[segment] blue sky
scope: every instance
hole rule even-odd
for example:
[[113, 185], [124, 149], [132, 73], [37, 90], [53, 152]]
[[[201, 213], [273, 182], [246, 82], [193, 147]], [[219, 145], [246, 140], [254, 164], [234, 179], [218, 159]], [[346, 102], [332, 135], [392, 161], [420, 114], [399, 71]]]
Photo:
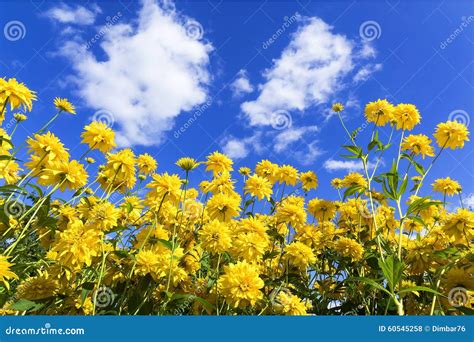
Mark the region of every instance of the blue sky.
[[[474, 4], [470, 1], [294, 1], [290, 2], [256, 1], [184, 1], [122, 1], [0, 1], [0, 76], [15, 77], [37, 92], [39, 97], [29, 118], [17, 132], [14, 141], [20, 141], [55, 113], [51, 101], [57, 96], [69, 98], [77, 107], [78, 116], [64, 116], [51, 128], [78, 157], [87, 148], [78, 144], [81, 130], [94, 117], [105, 118], [119, 133], [121, 146], [132, 146], [136, 153], [149, 152], [159, 161], [159, 171], [179, 171], [173, 164], [179, 157], [190, 156], [201, 160], [214, 149], [226, 152], [235, 158], [235, 166], [254, 166], [260, 159], [269, 159], [280, 164], [293, 164], [301, 170], [315, 170], [322, 185], [318, 190], [319, 197], [335, 198], [336, 193], [329, 188], [329, 181], [358, 167], [342, 162], [340, 146], [347, 141], [336, 117], [330, 115], [328, 109], [335, 100], [346, 104], [345, 117], [350, 128], [364, 127], [363, 109], [366, 103], [382, 97], [396, 103], [415, 103], [424, 120], [413, 132], [431, 135], [437, 123], [454, 117], [468, 124], [474, 109], [472, 93], [474, 85]], [[428, 180], [448, 175], [462, 182], [465, 194], [474, 202], [472, 143], [468, 143], [464, 149], [444, 152]], [[390, 164], [392, 155], [384, 156], [385, 164]]]

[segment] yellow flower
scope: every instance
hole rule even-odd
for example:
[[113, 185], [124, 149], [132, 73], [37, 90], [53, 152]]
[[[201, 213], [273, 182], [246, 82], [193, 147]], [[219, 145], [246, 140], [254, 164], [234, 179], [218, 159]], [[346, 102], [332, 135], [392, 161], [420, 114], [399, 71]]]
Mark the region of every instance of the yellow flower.
[[203, 249], [213, 254], [218, 254], [223, 253], [229, 250], [232, 244], [230, 230], [226, 223], [214, 220], [202, 226], [204, 227], [199, 231], [199, 236], [201, 240], [202, 246]]
[[340, 237], [334, 244], [334, 250], [344, 257], [349, 257], [353, 261], [358, 261], [362, 260], [364, 254], [364, 250], [361, 244], [360, 244], [355, 240], [348, 238], [344, 237]]
[[332, 106], [332, 110], [337, 113], [338, 113], [344, 110], [344, 107], [342, 103], [334, 103]]
[[39, 167], [54, 161], [59, 161], [66, 162], [69, 158], [69, 154], [64, 146], [58, 138], [53, 134], [48, 132], [42, 135], [38, 134], [34, 134], [34, 139], [30, 137], [27, 141], [29, 148], [28, 152], [33, 153], [30, 157], [30, 162], [25, 164], [29, 169], [39, 168]]
[[199, 164], [195, 159], [187, 157], [183, 157], [185, 158], [180, 158], [176, 163], [176, 165], [183, 169], [185, 171], [190, 171], [197, 167]]
[[100, 254], [102, 242], [101, 232], [95, 229], [86, 229], [81, 220], [77, 219], [67, 224], [67, 229], [59, 233], [59, 238], [48, 254], [49, 257], [57, 261], [61, 264], [68, 267], [72, 270], [82, 269], [84, 264], [90, 266], [92, 262], [92, 258]]
[[207, 161], [203, 164], [207, 164], [206, 171], [213, 171], [214, 177], [218, 174], [226, 171], [229, 172], [233, 170], [232, 165], [233, 165], [233, 161], [225, 155], [220, 153], [216, 151], [211, 154], [207, 157]]
[[91, 158], [92, 157], [88, 157], [84, 160], [89, 164], [91, 164], [95, 163], [95, 159]]
[[331, 186], [335, 188], [336, 189], [341, 189], [343, 187], [342, 184], [342, 179], [338, 178], [335, 178], [331, 180]]
[[57, 109], [61, 112], [63, 111], [72, 114], [76, 114], [74, 105], [71, 104], [66, 98], [62, 98], [56, 97], [54, 100], [54, 104]]
[[52, 297], [56, 295], [58, 290], [58, 282], [50, 276], [45, 271], [44, 273], [40, 273], [36, 276], [29, 278], [24, 281], [18, 286], [16, 295], [19, 298], [30, 300], [32, 301], [44, 299]]
[[257, 302], [263, 298], [263, 294], [260, 290], [264, 287], [264, 282], [259, 276], [256, 266], [250, 264], [245, 261], [234, 263], [224, 266], [224, 275], [221, 276], [218, 281], [218, 288], [228, 304], [235, 308], [239, 307], [244, 308], [250, 305], [253, 307]]
[[26, 120], [27, 120], [27, 116], [23, 114], [19, 113], [15, 113], [17, 114], [14, 114], [14, 119], [18, 122], [22, 122]]
[[157, 163], [155, 159], [150, 155], [146, 153], [144, 153], [137, 158], [137, 163], [139, 171], [142, 174], [149, 175], [153, 173], [156, 169], [157, 167]]
[[108, 152], [116, 146], [115, 139], [115, 132], [104, 123], [103, 122], [93, 121], [92, 123], [84, 127], [84, 131], [81, 135], [82, 139], [82, 143], [88, 144], [90, 149], [96, 149], [104, 153]]
[[267, 160], [262, 160], [256, 165], [255, 172], [259, 176], [267, 178], [272, 183], [276, 182], [276, 176], [278, 169], [278, 165], [271, 162]]
[[365, 110], [365, 116], [368, 122], [372, 122], [379, 126], [383, 126], [390, 122], [393, 118], [394, 107], [391, 103], [384, 99], [378, 99], [377, 101], [371, 102], [366, 105]]
[[0, 254], [0, 281], [4, 284], [7, 289], [9, 289], [9, 284], [8, 280], [11, 279], [18, 279], [18, 276], [13, 272], [9, 269], [14, 265], [6, 260], [8, 260], [8, 257], [1, 255]]
[[407, 150], [416, 155], [421, 154], [423, 159], [427, 156], [434, 157], [434, 148], [430, 145], [432, 141], [427, 136], [422, 134], [417, 135], [410, 135], [406, 137], [402, 143], [401, 148], [403, 150]]
[[353, 172], [348, 174], [343, 178], [341, 182], [341, 186], [345, 188], [348, 188], [352, 186], [359, 186], [365, 188], [367, 187], [367, 182], [365, 178], [362, 174], [355, 172]]
[[243, 167], [239, 168], [238, 172], [244, 176], [249, 176], [251, 173], [251, 169], [247, 167]]
[[261, 177], [257, 175], [252, 175], [246, 180], [245, 185], [245, 193], [255, 196], [260, 200], [264, 198], [268, 200], [271, 196], [273, 192], [272, 189], [272, 184], [265, 178]]
[[396, 123], [398, 129], [407, 130], [411, 130], [420, 122], [421, 118], [420, 114], [418, 110], [415, 105], [411, 104], [406, 104], [402, 103], [395, 106], [393, 113], [393, 117]]
[[331, 201], [316, 198], [308, 201], [308, 210], [310, 213], [312, 215], [320, 221], [329, 221], [333, 219], [336, 212], [336, 208], [335, 204]]
[[279, 167], [276, 172], [276, 178], [278, 182], [293, 186], [297, 184], [298, 178], [298, 173], [297, 169], [296, 169], [290, 165], [284, 165], [280, 167]]
[[289, 264], [296, 267], [302, 271], [306, 270], [310, 264], [316, 263], [316, 258], [312, 251], [310, 247], [305, 244], [301, 242], [293, 242], [285, 247], [285, 257]]
[[275, 216], [277, 220], [277, 223], [284, 223], [291, 224], [295, 228], [305, 224], [307, 216], [304, 208], [301, 203], [293, 203], [289, 198], [282, 203], [277, 205]]
[[448, 195], [448, 196], [452, 196], [462, 191], [462, 187], [461, 186], [458, 182], [448, 177], [441, 179], [436, 179], [434, 183], [432, 184], [433, 188], [433, 191]]
[[250, 263], [256, 264], [260, 261], [264, 253], [269, 245], [269, 240], [266, 234], [262, 235], [256, 232], [248, 232], [244, 233], [236, 234], [232, 243], [232, 253], [236, 258], [245, 260]]
[[16, 162], [8, 159], [4, 160], [0, 160], [0, 179], [4, 179], [7, 184], [12, 184], [16, 183], [19, 179], [20, 178], [18, 174], [22, 169], [19, 166]]
[[10, 104], [10, 111], [22, 106], [26, 112], [26, 110], [31, 111], [32, 109], [32, 101], [36, 100], [36, 94], [25, 86], [24, 83], [20, 83], [14, 78], [9, 79], [8, 81], [3, 78], [0, 78], [0, 103], [3, 107], [3, 105]]
[[318, 179], [316, 175], [313, 171], [308, 171], [300, 174], [300, 180], [302, 184], [302, 187], [304, 191], [308, 191], [312, 189], [316, 189], [318, 185]]
[[234, 193], [232, 194], [224, 194], [221, 193], [213, 195], [209, 200], [206, 209], [211, 219], [217, 219], [224, 222], [228, 222], [234, 217], [238, 215], [240, 211], [240, 203], [241, 199], [239, 195]]
[[116, 226], [120, 215], [119, 211], [112, 203], [108, 202], [102, 202], [93, 206], [90, 212], [87, 223], [96, 229], [106, 232]]
[[454, 241], [458, 243], [462, 242], [465, 243], [469, 243], [472, 239], [474, 235], [474, 214], [471, 210], [463, 209], [459, 208], [456, 213], [452, 213], [448, 215], [444, 224], [443, 230], [448, 236], [452, 237]]
[[281, 291], [276, 298], [276, 302], [275, 306], [277, 311], [285, 315], [297, 315], [295, 316], [307, 315], [307, 308], [304, 302], [297, 296], [285, 291]]
[[52, 185], [59, 185], [59, 190], [64, 191], [68, 188], [72, 190], [76, 190], [86, 185], [87, 183], [88, 175], [82, 164], [75, 160], [68, 162], [52, 162], [43, 170], [39, 176], [38, 183], [45, 186]]
[[181, 194], [181, 186], [182, 182], [178, 175], [174, 174], [170, 176], [167, 172], [163, 174], [154, 174], [152, 177], [153, 180], [146, 187], [152, 189], [148, 192], [147, 197], [148, 203], [154, 202], [158, 201], [158, 204], [165, 199], [174, 203], [178, 202]]
[[107, 156], [107, 161], [105, 167], [99, 172], [98, 181], [105, 190], [110, 192], [117, 191], [117, 190], [123, 193], [128, 189], [133, 188], [136, 182], [135, 156], [132, 150], [128, 149], [124, 149], [116, 153], [109, 153]]
[[435, 131], [434, 136], [436, 140], [439, 147], [445, 147], [453, 149], [459, 148], [463, 148], [466, 141], [469, 141], [469, 132], [466, 126], [462, 123], [454, 121], [446, 121], [448, 122], [438, 124]]

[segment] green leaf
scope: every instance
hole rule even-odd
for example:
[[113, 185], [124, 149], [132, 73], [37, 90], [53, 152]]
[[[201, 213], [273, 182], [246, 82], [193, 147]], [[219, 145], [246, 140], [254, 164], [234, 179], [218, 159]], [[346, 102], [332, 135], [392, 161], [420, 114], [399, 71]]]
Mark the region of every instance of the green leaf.
[[343, 145], [343, 147], [353, 154], [360, 158], [362, 155], [362, 148], [358, 147], [359, 146], [349, 145]]
[[162, 244], [170, 250], [174, 249], [173, 248], [173, 246], [171, 242], [163, 239], [155, 239]]
[[430, 288], [423, 286], [412, 286], [414, 287], [405, 288], [397, 292], [400, 294], [410, 292], [420, 291], [429, 292], [440, 296], [444, 296], [444, 295]]
[[372, 279], [367, 278], [363, 277], [351, 277], [346, 280], [347, 281], [357, 281], [362, 282], [373, 287], [382, 291], [392, 296], [392, 293], [391, 293], [384, 287], [383, 286]]
[[402, 273], [404, 268], [404, 264], [396, 257], [392, 255], [390, 255], [385, 258], [385, 260], [379, 259], [379, 265], [387, 281], [392, 293], [393, 293], [396, 286], [399, 282], [402, 276]]
[[44, 305], [28, 300], [24, 299], [20, 299], [11, 306], [11, 309], [21, 311], [36, 311], [42, 307]]

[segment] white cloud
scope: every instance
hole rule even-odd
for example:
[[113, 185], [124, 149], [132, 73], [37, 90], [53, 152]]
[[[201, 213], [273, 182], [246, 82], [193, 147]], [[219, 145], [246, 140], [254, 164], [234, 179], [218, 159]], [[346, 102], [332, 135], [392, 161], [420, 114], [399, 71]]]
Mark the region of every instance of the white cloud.
[[280, 57], [273, 62], [273, 66], [264, 73], [265, 83], [259, 86], [260, 92], [256, 100], [244, 102], [241, 106], [242, 111], [248, 118], [251, 125], [258, 126], [269, 125], [270, 119], [273, 112], [280, 110], [303, 112], [310, 107], [328, 102], [344, 85], [344, 77], [354, 70], [358, 58], [366, 58], [375, 54], [366, 45], [360, 46], [342, 35], [333, 33], [331, 27], [319, 18], [301, 19], [302, 25], [292, 37], [290, 44], [284, 49]]
[[255, 133], [257, 134], [244, 138], [238, 139], [234, 137], [230, 136], [224, 138], [221, 142], [222, 149], [224, 153], [233, 159], [241, 159], [247, 157], [251, 149], [259, 154], [262, 150], [260, 143], [261, 136], [260, 132]]
[[[323, 167], [329, 172], [342, 171], [349, 172], [362, 171], [363, 169], [363, 165], [361, 161], [349, 160], [345, 160], [343, 161], [339, 160], [329, 159], [324, 162]], [[374, 163], [370, 162], [368, 164], [368, 169], [372, 169], [375, 165]], [[381, 161], [379, 165], [384, 165], [383, 161]]]
[[100, 9], [96, 4], [91, 5], [89, 9], [79, 5], [75, 6], [70, 6], [66, 4], [62, 3], [57, 7], [52, 8], [45, 13], [46, 16], [61, 23], [66, 24], [86, 25], [90, 25], [94, 23], [97, 14], [101, 13]]
[[175, 117], [206, 101], [207, 95], [206, 86], [211, 79], [208, 72], [209, 54], [213, 49], [211, 44], [200, 39], [200, 35], [195, 35], [200, 26], [195, 20], [186, 18], [172, 10], [163, 9], [154, 0], [145, 0], [136, 21], [132, 23], [118, 23], [106, 27], [100, 42], [105, 57], [98, 58], [76, 38], [63, 45], [61, 52], [72, 61], [76, 74], [75, 79], [79, 94], [90, 108], [111, 112], [118, 127], [117, 141], [120, 146], [148, 145], [156, 145], [162, 140], [164, 132], [172, 128]]
[[279, 153], [284, 151], [290, 149], [290, 145], [302, 139], [305, 134], [310, 133], [314, 133], [319, 130], [317, 126], [307, 126], [309, 127], [291, 128], [285, 129], [274, 138], [274, 150]]
[[356, 74], [353, 79], [354, 82], [357, 83], [367, 80], [370, 76], [373, 73], [382, 69], [382, 65], [380, 64], [368, 64], [360, 69]]
[[471, 209], [469, 210], [474, 210], [474, 193], [471, 193], [464, 198], [463, 199], [463, 203], [465, 207]]
[[318, 141], [316, 140], [306, 145], [306, 148], [301, 148], [296, 151], [293, 152], [294, 157], [300, 164], [304, 165], [304, 166], [313, 164], [318, 157], [325, 153], [318, 145]]
[[250, 93], [254, 91], [254, 87], [253, 86], [250, 82], [248, 78], [248, 74], [246, 70], [242, 69], [237, 73], [237, 77], [235, 80], [230, 86], [232, 92], [234, 97], [239, 97], [245, 94]]

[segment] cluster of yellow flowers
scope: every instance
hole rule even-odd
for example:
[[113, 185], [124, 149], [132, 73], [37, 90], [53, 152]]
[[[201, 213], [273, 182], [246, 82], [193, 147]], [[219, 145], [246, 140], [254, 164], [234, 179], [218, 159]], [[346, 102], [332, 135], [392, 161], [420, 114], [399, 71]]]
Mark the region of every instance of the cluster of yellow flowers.
[[[472, 301], [455, 302], [447, 295], [451, 289], [463, 287], [469, 299], [474, 289], [472, 243], [474, 235], [474, 212], [461, 207], [450, 213], [446, 207], [446, 196], [461, 195], [462, 189], [458, 182], [449, 178], [435, 180], [433, 190], [442, 194], [443, 201], [418, 195], [425, 178], [443, 149], [463, 148], [469, 133], [464, 125], [450, 121], [439, 124], [434, 135], [439, 148], [437, 154], [430, 138], [422, 134], [403, 136], [420, 122], [421, 116], [413, 104], [392, 105], [384, 99], [369, 103], [364, 111], [367, 121], [375, 123], [372, 138], [366, 150], [359, 146], [355, 134], [348, 131], [341, 114], [344, 108], [340, 103], [333, 106], [352, 144], [345, 146], [351, 159], [360, 159], [366, 174], [353, 172], [330, 183], [340, 196], [336, 201], [313, 196], [319, 180], [313, 171], [302, 172], [290, 165], [279, 165], [267, 160], [260, 161], [254, 168], [242, 167], [235, 173], [233, 160], [218, 152], [212, 153], [203, 161], [183, 157], [177, 161], [178, 174], [156, 173], [158, 164], [150, 154], [137, 155], [130, 149], [116, 150], [114, 131], [102, 122], [91, 122], [80, 136], [87, 149], [79, 159], [73, 159], [58, 137], [48, 130], [49, 125], [63, 113], [75, 114], [75, 108], [67, 99], [55, 98], [56, 115], [26, 141], [29, 159], [21, 165], [15, 157], [18, 152], [12, 141], [17, 125], [26, 119], [36, 95], [20, 82], [0, 78], [0, 121], [11, 111], [23, 109], [23, 114], [13, 114], [17, 124], [10, 133], [1, 128], [0, 191], [0, 314], [202, 314], [225, 315], [388, 314], [465, 313], [472, 308]], [[402, 131], [398, 154], [389, 172], [376, 174], [379, 162], [368, 172], [368, 153], [380, 160], [389, 147], [394, 130]], [[392, 130], [388, 143], [378, 139], [379, 126], [390, 126]], [[93, 150], [101, 153], [105, 162], [94, 168], [95, 160], [87, 155]], [[426, 170], [415, 158], [434, 157]], [[198, 182], [196, 169], [202, 167], [209, 177]], [[404, 174], [399, 166], [403, 160], [408, 165]], [[241, 193], [235, 187], [239, 180], [242, 184]], [[95, 177], [88, 176], [91, 169], [97, 170]], [[409, 171], [417, 171], [410, 179]]]

